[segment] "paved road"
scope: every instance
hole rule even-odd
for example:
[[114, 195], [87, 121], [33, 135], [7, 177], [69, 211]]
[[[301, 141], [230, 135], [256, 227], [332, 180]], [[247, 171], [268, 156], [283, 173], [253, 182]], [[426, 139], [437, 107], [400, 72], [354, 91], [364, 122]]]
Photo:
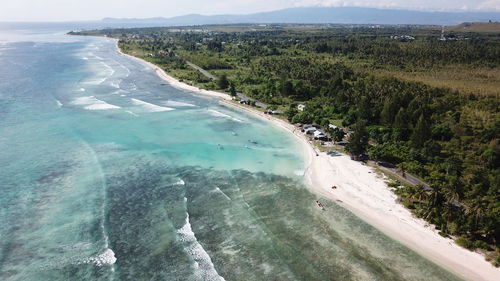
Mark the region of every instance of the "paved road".
[[249, 100], [254, 101], [256, 102], [256, 106], [260, 107], [265, 109], [266, 107], [267, 109], [268, 105], [264, 103], [258, 101], [245, 95], [242, 93], [238, 92], [237, 95], [240, 99], [245, 100]]
[[188, 61], [186, 61], [186, 64], [199, 71], [204, 75], [210, 79], [213, 80], [218, 80], [216, 79], [218, 78], [211, 74], [207, 71], [200, 67]]
[[[210, 79], [213, 80], [218, 80], [216, 79], [218, 78], [211, 74], [207, 71], [200, 67], [192, 63], [193, 62], [186, 61], [186, 64], [199, 71], [204, 75]], [[254, 101], [256, 102], [256, 106], [263, 108], [267, 108], [268, 106], [267, 104], [260, 102], [247, 96], [242, 93], [237, 93], [237, 95], [240, 99], [245, 100], [249, 100]]]
[[[386, 167], [376, 164], [376, 162], [372, 161], [368, 161], [368, 165], [375, 166], [386, 172], [391, 174], [404, 181], [414, 186], [418, 184], [422, 185], [425, 191], [432, 191], [433, 189], [432, 187], [418, 178], [410, 174], [406, 173], [404, 175], [396, 168], [392, 168]], [[457, 207], [468, 208], [468, 207], [459, 201], [457, 200], [452, 200], [451, 203]]]
[[372, 166], [375, 166], [384, 171], [390, 174], [395, 176], [400, 179], [414, 186], [419, 184], [423, 186], [426, 191], [429, 191], [433, 189], [427, 184], [418, 178], [410, 174], [406, 173], [402, 173], [396, 168], [392, 168], [379, 165], [375, 162], [373, 161], [369, 161], [368, 164]]

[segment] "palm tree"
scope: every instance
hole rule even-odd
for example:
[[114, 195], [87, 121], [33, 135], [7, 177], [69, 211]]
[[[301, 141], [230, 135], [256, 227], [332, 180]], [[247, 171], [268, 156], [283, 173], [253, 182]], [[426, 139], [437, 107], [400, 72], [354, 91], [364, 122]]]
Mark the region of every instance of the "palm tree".
[[415, 199], [416, 200], [420, 203], [423, 203], [427, 201], [429, 197], [428, 194], [423, 185], [417, 184], [419, 185], [415, 185], [413, 189], [414, 191], [410, 197], [411, 199]]
[[480, 199], [472, 202], [472, 205], [468, 207], [466, 207], [466, 215], [473, 215], [475, 219], [474, 221], [475, 221], [473, 229], [475, 231], [477, 230], [478, 220], [484, 216], [484, 208], [485, 210], [484, 202]]

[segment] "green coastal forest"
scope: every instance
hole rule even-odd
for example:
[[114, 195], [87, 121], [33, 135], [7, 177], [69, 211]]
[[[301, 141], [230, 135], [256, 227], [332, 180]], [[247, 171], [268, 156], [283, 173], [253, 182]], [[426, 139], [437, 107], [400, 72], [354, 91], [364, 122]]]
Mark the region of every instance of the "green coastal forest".
[[[403, 204], [418, 216], [435, 225], [441, 235], [455, 237], [458, 244], [469, 249], [482, 251], [495, 266], [500, 265], [500, 31], [477, 32], [448, 27], [442, 36], [440, 27], [393, 26], [279, 25], [225, 25], [170, 28], [113, 29], [72, 33], [82, 35], [97, 35], [118, 38], [120, 47], [124, 52], [150, 61], [180, 80], [203, 88], [224, 91], [234, 95], [238, 92], [283, 111], [290, 123], [319, 124], [333, 136], [341, 134], [338, 130], [327, 129], [329, 123], [353, 131], [346, 149], [353, 154], [367, 153], [370, 159], [394, 164], [402, 171], [418, 176], [428, 185], [402, 186], [395, 189]], [[219, 79], [214, 81], [187, 64], [187, 61], [208, 71]], [[298, 104], [307, 105], [303, 111], [297, 109]]]

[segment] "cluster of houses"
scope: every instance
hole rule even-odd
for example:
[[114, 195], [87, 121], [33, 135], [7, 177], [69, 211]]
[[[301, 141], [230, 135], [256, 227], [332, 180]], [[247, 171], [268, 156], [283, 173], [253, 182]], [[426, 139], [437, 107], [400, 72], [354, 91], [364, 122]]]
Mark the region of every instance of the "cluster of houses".
[[390, 37], [392, 38], [390, 39], [405, 41], [411, 40], [415, 40], [415, 37], [407, 35], [395, 35]]
[[304, 134], [311, 135], [317, 140], [328, 141], [329, 139], [329, 137], [321, 130], [316, 126], [310, 125], [303, 125], [301, 128], [301, 130]]
[[[296, 127], [301, 130], [304, 134], [308, 135], [312, 135], [312, 137], [316, 140], [325, 141], [330, 141], [332, 140], [330, 136], [322, 130], [320, 126], [307, 124], [306, 125], [300, 124], [295, 124]], [[346, 132], [346, 139], [348, 139], [353, 132], [351, 130], [347, 130], [344, 128], [339, 128]], [[337, 142], [336, 143], [336, 144], [341, 145], [345, 145], [349, 143], [348, 141], [344, 139], [344, 140]], [[329, 129], [333, 130], [338, 128], [336, 125], [330, 124], [328, 125]]]

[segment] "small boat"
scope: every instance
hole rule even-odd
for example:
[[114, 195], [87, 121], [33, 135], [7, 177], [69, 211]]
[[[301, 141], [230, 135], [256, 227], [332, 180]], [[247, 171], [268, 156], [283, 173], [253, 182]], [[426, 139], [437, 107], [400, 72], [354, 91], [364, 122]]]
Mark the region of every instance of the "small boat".
[[323, 210], [325, 209], [323, 205], [318, 201], [316, 201], [316, 205]]

